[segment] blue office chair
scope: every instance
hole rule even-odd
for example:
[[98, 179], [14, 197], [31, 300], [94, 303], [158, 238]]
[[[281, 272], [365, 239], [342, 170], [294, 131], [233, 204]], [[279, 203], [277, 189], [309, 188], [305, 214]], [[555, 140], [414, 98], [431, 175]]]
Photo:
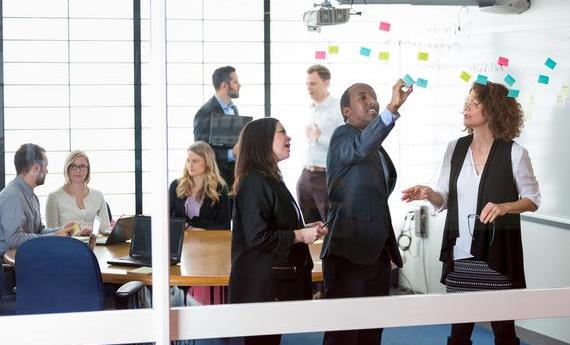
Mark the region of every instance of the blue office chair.
[[5, 266], [0, 263], [0, 316], [7, 315], [12, 315], [16, 314], [16, 299], [14, 294], [9, 290], [13, 289], [13, 284], [9, 281], [11, 281], [5, 271]]
[[[22, 244], [16, 253], [16, 308], [18, 314], [30, 314], [91, 311], [103, 310], [104, 306], [103, 286], [99, 264], [95, 256], [88, 246], [76, 239], [66, 237], [50, 236], [45, 236], [29, 240]], [[145, 286], [140, 282], [131, 282], [124, 285], [117, 293], [119, 300], [116, 304], [120, 307], [129, 305], [125, 301], [134, 297]]]

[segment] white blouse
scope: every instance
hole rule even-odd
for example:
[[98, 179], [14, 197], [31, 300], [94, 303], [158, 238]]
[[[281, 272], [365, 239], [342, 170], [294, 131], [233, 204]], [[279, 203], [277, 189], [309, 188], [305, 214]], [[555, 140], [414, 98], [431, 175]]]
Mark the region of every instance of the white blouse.
[[[472, 257], [470, 253], [472, 238], [470, 232], [469, 227], [473, 228], [473, 221], [468, 222], [468, 215], [476, 213], [478, 193], [481, 175], [477, 174], [475, 167], [471, 148], [469, 148], [460, 173], [457, 183], [457, 194], [459, 237], [454, 248], [454, 260]], [[533, 202], [538, 208], [540, 205], [541, 197], [538, 183], [534, 174], [530, 158], [526, 149], [514, 142], [512, 146], [511, 155], [513, 174], [520, 199], [526, 198]], [[443, 199], [443, 204], [440, 210], [447, 209], [447, 203], [449, 191], [449, 183], [451, 167], [451, 160], [457, 141], [457, 139], [448, 144], [441, 169], [439, 179], [435, 190], [440, 193]]]
[[46, 222], [48, 227], [57, 227], [62, 226], [72, 221], [76, 221], [80, 224], [81, 228], [91, 228], [96, 215], [100, 217], [101, 221], [100, 230], [104, 230], [110, 227], [110, 222], [106, 203], [103, 194], [95, 189], [89, 188], [89, 192], [84, 199], [84, 209], [80, 209], [77, 204], [76, 199], [65, 191], [63, 187], [61, 187], [48, 195], [46, 206]]

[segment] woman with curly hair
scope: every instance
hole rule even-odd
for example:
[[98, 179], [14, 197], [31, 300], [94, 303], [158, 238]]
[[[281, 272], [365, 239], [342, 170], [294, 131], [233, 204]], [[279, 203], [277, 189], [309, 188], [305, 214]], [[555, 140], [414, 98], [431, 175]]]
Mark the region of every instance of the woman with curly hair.
[[[527, 150], [513, 140], [520, 135], [523, 124], [523, 113], [519, 103], [513, 98], [508, 97], [508, 90], [505, 86], [490, 82], [486, 85], [474, 84], [464, 105], [464, 126], [469, 134], [449, 143], [436, 189], [419, 185], [404, 190], [402, 200], [409, 202], [415, 200], [428, 200], [439, 210], [447, 209], [447, 213], [440, 255], [443, 266], [441, 282], [445, 284], [447, 293], [459, 292], [525, 288], [521, 234], [520, 213], [537, 210], [540, 203], [540, 193]], [[496, 345], [511, 345], [520, 344], [515, 332], [513, 320], [491, 322]], [[469, 345], [474, 323], [452, 324], [448, 345]]]
[[182, 176], [171, 183], [169, 188], [170, 216], [185, 218], [189, 227], [212, 230], [230, 230], [230, 207], [226, 183], [220, 175], [213, 150], [208, 144], [202, 141], [197, 141], [188, 148], [186, 161]]

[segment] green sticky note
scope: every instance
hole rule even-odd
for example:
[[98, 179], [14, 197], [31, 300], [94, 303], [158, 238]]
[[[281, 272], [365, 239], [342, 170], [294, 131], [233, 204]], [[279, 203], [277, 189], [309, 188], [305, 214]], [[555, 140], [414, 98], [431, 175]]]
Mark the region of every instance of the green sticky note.
[[389, 61], [390, 55], [390, 53], [386, 51], [380, 51], [378, 55], [379, 60], [385, 61]]
[[538, 79], [538, 83], [545, 84], [546, 86], [549, 82], [549, 77], [545, 75], [539, 75]]
[[512, 86], [515, 82], [516, 81], [515, 78], [514, 78], [509, 74], [507, 74], [504, 79], [505, 83], [506, 83], [510, 86]]
[[404, 82], [405, 82], [408, 87], [414, 84], [415, 84], [415, 82], [412, 77], [408, 74], [407, 74], [402, 78]]
[[339, 52], [339, 47], [335, 45], [332, 45], [328, 46], [328, 53], [331, 54], [338, 54]]
[[416, 84], [418, 87], [427, 88], [428, 80], [422, 78], [418, 78], [416, 82]]
[[418, 52], [417, 60], [418, 59], [420, 61], [428, 61], [429, 57], [429, 53], [425, 52], [420, 52], [422, 51]]
[[484, 75], [479, 74], [475, 82], [482, 85], [487, 85], [488, 81], [488, 77]]
[[557, 63], [552, 59], [551, 58], [547, 58], [547, 61], [546, 59], [545, 64], [548, 68], [553, 69], [554, 69]]
[[467, 82], [471, 79], [471, 74], [467, 73], [469, 72], [463, 71], [462, 71], [459, 77], [464, 81]]
[[512, 89], [510, 89], [508, 93], [507, 97], [513, 98], [517, 98], [519, 94], [520, 90]]

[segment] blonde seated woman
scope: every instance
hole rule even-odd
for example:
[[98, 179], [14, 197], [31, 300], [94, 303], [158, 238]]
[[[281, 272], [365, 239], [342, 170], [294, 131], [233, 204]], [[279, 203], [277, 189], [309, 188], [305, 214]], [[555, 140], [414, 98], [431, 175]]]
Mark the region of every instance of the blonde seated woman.
[[82, 230], [80, 234], [84, 234], [87, 228], [90, 232], [95, 216], [99, 216], [101, 220], [100, 230], [107, 230], [110, 226], [110, 221], [106, 203], [102, 193], [94, 189], [87, 187], [90, 180], [90, 164], [88, 156], [82, 151], [76, 150], [69, 153], [65, 161], [64, 170], [65, 184], [61, 187], [48, 195], [46, 207], [46, 221], [48, 227], [56, 227], [64, 225], [71, 221], [75, 221], [79, 223]]
[[[202, 141], [197, 141], [190, 146], [187, 151], [187, 157], [181, 177], [171, 182], [169, 190], [169, 199], [170, 217], [185, 218], [189, 230], [230, 230], [230, 206], [227, 186], [220, 174], [215, 158], [215, 154], [210, 145]], [[220, 304], [225, 302], [224, 289], [220, 287], [190, 287], [188, 291], [189, 304]]]

